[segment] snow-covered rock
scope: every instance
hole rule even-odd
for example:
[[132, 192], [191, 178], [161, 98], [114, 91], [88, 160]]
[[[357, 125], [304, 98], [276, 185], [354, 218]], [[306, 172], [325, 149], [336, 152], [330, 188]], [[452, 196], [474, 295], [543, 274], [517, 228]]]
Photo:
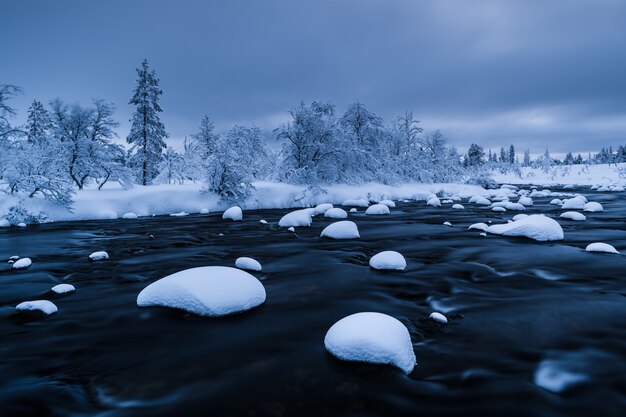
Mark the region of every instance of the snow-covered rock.
[[9, 227], [10, 227], [10, 222], [7, 220], [3, 218], [4, 219], [0, 219], [0, 227], [4, 228]]
[[610, 189], [611, 192], [624, 192], [625, 190], [625, 188], [624, 187], [620, 185], [615, 185], [617, 186], [612, 186]]
[[13, 263], [12, 265], [12, 269], [23, 269], [27, 268], [31, 266], [32, 262], [30, 258], [21, 258]]
[[263, 219], [262, 219], [258, 222], [262, 224], [267, 224], [267, 221]]
[[603, 212], [603, 207], [600, 203], [596, 202], [588, 202], [583, 206], [583, 210], [586, 212]]
[[360, 235], [357, 226], [354, 222], [350, 221], [340, 221], [331, 224], [324, 229], [321, 234], [321, 237], [326, 237], [334, 239], [353, 239], [360, 238]]
[[525, 206], [519, 203], [515, 203], [508, 201], [502, 201], [500, 202], [496, 202], [491, 204], [491, 208], [500, 207], [504, 208], [507, 210], [521, 211], [525, 211]]
[[487, 232], [500, 235], [509, 236], [524, 236], [539, 241], [547, 241], [562, 240], [564, 236], [562, 227], [554, 220], [548, 217], [541, 215], [531, 215], [506, 224], [493, 225], [488, 227]]
[[484, 232], [483, 232], [479, 234], [481, 237], [485, 237], [488, 235]]
[[495, 206], [497, 207], [493, 207], [491, 210], [495, 212], [506, 212], [506, 209], [505, 208], [500, 206]]
[[200, 210], [200, 214], [209, 214], [210, 212], [211, 211], [207, 208], [203, 208]]
[[365, 212], [366, 215], [383, 215], [390, 214], [390, 211], [388, 206], [383, 204], [375, 204], [367, 208]]
[[586, 203], [587, 202], [578, 196], [576, 197], [564, 200], [562, 206], [561, 204], [561, 208], [567, 210], [571, 210], [584, 209], [584, 207]]
[[323, 204], [318, 204], [315, 208], [315, 214], [318, 215], [322, 215], [326, 213], [329, 210], [333, 208], [333, 204], [327, 203], [321, 203]]
[[342, 206], [347, 207], [366, 207], [370, 206], [368, 200], [362, 199], [351, 199], [343, 201]]
[[464, 206], [460, 204], [455, 204], [450, 207], [453, 209], [464, 209]]
[[388, 206], [390, 208], [395, 208], [396, 206], [395, 202], [394, 202], [391, 200], [386, 199], [379, 202], [379, 204], [382, 204]]
[[340, 208], [331, 208], [325, 212], [324, 217], [334, 219], [345, 219], [348, 217], [348, 213], [344, 210]]
[[190, 214], [184, 211], [180, 211], [182, 212], [172, 213], [169, 215], [172, 217], [182, 217], [187, 216]]
[[564, 202], [560, 199], [557, 198], [553, 199], [552, 199], [549, 204], [552, 205], [562, 205], [563, 203]]
[[136, 213], [132, 212], [127, 212], [122, 215], [122, 219], [137, 219], [138, 217]]
[[518, 201], [518, 203], [524, 206], [533, 206], [533, 202], [532, 198], [528, 197], [520, 197]]
[[584, 221], [586, 220], [586, 216], [581, 213], [573, 211], [563, 212], [559, 217], [562, 218], [577, 221]]
[[563, 186], [563, 189], [567, 189], [570, 190], [575, 188], [576, 187], [572, 184], [567, 184]]
[[477, 205], [491, 205], [491, 201], [488, 199], [484, 197], [481, 197], [477, 199], [473, 202]]
[[65, 284], [59, 284], [51, 288], [51, 291], [57, 294], [62, 294], [71, 292], [75, 291], [75, 287], [73, 285], [63, 283]]
[[285, 215], [280, 219], [279, 224], [280, 227], [310, 227], [312, 222], [311, 211], [306, 209], [302, 209], [291, 212]]
[[38, 311], [46, 315], [50, 315], [57, 312], [58, 310], [57, 306], [53, 303], [47, 300], [34, 300], [32, 301], [26, 301], [19, 304], [14, 308], [18, 311]]
[[514, 216], [513, 216], [512, 220], [515, 221], [521, 219], [525, 217], [529, 217], [528, 216], [527, 214], [518, 214]]
[[357, 209], [356, 208], [352, 208], [348, 211], [351, 213], [356, 213], [357, 211]]
[[520, 188], [518, 187], [513, 185], [507, 184], [502, 184], [500, 188], [503, 189], [508, 189], [514, 191], [516, 191]]
[[292, 233], [295, 233], [295, 228], [293, 227], [289, 227], [287, 230]]
[[363, 312], [348, 316], [338, 321], [328, 330], [324, 341], [326, 349], [333, 355], [341, 360], [350, 361], [392, 365], [398, 367], [407, 374], [411, 373], [416, 364], [416, 360], [409, 331], [399, 320], [385, 314], [373, 312]]
[[265, 302], [266, 293], [262, 283], [249, 273], [235, 268], [218, 266], [207, 266], [184, 270], [165, 277], [149, 285], [140, 292], [137, 298], [138, 307], [158, 306], [179, 309], [202, 316], [222, 316], [245, 311], [258, 306]]
[[234, 206], [227, 209], [223, 214], [221, 218], [225, 220], [229, 219], [233, 221], [242, 221], [243, 217], [243, 213], [242, 209], [238, 206]]
[[245, 270], [255, 271], [257, 272], [262, 271], [262, 267], [260, 263], [256, 260], [252, 258], [248, 257], [240, 257], [236, 259], [235, 264], [236, 267]]
[[23, 222], [21, 222], [17, 224], [17, 227], [22, 228], [26, 228], [27, 226], [27, 224]]
[[443, 225], [451, 227], [452, 225], [450, 222], [446, 221], [442, 223], [444, 224]]
[[482, 223], [475, 223], [469, 226], [468, 229], [469, 230], [478, 230], [485, 231], [489, 227], [486, 223]]
[[109, 259], [109, 256], [107, 252], [105, 251], [98, 251], [90, 254], [88, 258], [91, 261], [105, 260]]
[[437, 197], [432, 197], [427, 201], [427, 205], [429, 206], [438, 207], [442, 205], [442, 204], [439, 198]]
[[595, 242], [597, 243], [592, 243], [587, 246], [586, 249], [587, 252], [599, 252], [608, 253], [619, 254], [619, 251], [618, 251], [611, 245], [605, 243], [599, 242]]
[[406, 270], [406, 261], [402, 254], [395, 251], [384, 251], [375, 255], [370, 259], [369, 264], [372, 268], [379, 270]]
[[429, 317], [435, 321], [441, 323], [447, 324], [448, 323], [448, 319], [442, 314], [438, 312], [432, 312]]

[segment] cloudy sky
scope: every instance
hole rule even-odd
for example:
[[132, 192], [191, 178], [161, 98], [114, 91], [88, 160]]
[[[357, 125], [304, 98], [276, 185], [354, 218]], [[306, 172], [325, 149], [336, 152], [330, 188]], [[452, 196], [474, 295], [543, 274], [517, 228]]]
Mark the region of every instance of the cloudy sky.
[[428, 131], [439, 127], [452, 143], [463, 149], [473, 141], [495, 149], [512, 143], [538, 154], [548, 146], [553, 153], [597, 151], [602, 146], [626, 144], [626, 0], [523, 0], [465, 1], [374, 0], [142, 1], [19, 0], [2, 4], [0, 83], [20, 85], [25, 93], [13, 102], [22, 115], [33, 98], [46, 102], [56, 97], [87, 105], [92, 98], [103, 98], [116, 103], [121, 136], [125, 136], [132, 108], [127, 104], [135, 81], [135, 69], [145, 57], [157, 72], [164, 90], [162, 117], [174, 143], [195, 130], [203, 113], [211, 116], [221, 131], [236, 123], [253, 123], [270, 130], [287, 120], [287, 110], [302, 101], [331, 100], [341, 113], [348, 103], [359, 100], [388, 121], [407, 109], [413, 111]]

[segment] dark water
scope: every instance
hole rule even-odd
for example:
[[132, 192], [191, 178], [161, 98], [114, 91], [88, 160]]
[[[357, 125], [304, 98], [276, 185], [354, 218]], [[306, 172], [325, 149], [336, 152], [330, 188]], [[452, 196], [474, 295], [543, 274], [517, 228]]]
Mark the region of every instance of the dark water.
[[[604, 213], [589, 213], [587, 222], [562, 221], [566, 240], [555, 243], [541, 243], [521, 238], [481, 237], [466, 228], [471, 222], [508, 220], [515, 212], [497, 213], [468, 204], [464, 210], [426, 208], [425, 203], [399, 203], [390, 216], [368, 217], [361, 213], [353, 216], [363, 238], [352, 241], [320, 240], [319, 233], [330, 221], [317, 217], [311, 229], [299, 228], [297, 238], [275, 225], [286, 210], [247, 211], [243, 223], [226, 223], [217, 215], [51, 224], [0, 231], [0, 260], [16, 254], [32, 258], [34, 264], [26, 271], [10, 272], [6, 263], [0, 273], [0, 416], [78, 416], [449, 416], [626, 416], [626, 260], [624, 256], [586, 253], [583, 248], [590, 242], [603, 241], [626, 253], [626, 194], [588, 193], [589, 199], [604, 204]], [[238, 256], [251, 256], [263, 263], [264, 273], [256, 274], [267, 290], [266, 304], [245, 314], [224, 318], [201, 318], [165, 309], [135, 307], [136, 296], [149, 282], [185, 268], [209, 265], [232, 265]], [[323, 337], [330, 326], [342, 317], [360, 311], [378, 311], [399, 318], [410, 330], [418, 365], [409, 376], [392, 367], [339, 362], [324, 350]], [[558, 395], [533, 384], [536, 368], [543, 360], [554, 359], [559, 367], [586, 375], [588, 380]], [[398, 250], [407, 258], [408, 270], [402, 273], [383, 273], [369, 270], [368, 259], [381, 250]], [[59, 313], [42, 320], [15, 314], [13, 307], [21, 301], [48, 298], [58, 305]], [[557, 216], [561, 211], [545, 199], [535, 199], [536, 206], [528, 211]], [[77, 292], [64, 296], [49, 295], [48, 288], [63, 281], [75, 285]], [[109, 262], [87, 263], [89, 252], [106, 249], [112, 258]], [[433, 310], [445, 311], [451, 321], [446, 327], [426, 318]], [[451, 221], [455, 227], [442, 226], [442, 221]], [[263, 218], [273, 224], [265, 226], [258, 222]]]

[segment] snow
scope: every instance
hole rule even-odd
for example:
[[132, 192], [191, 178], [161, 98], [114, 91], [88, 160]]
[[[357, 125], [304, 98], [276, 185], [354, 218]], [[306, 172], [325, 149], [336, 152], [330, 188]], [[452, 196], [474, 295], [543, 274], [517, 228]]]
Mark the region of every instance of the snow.
[[352, 208], [348, 211], [351, 213], [356, 213], [357, 211], [357, 209], [356, 208]]
[[477, 199], [473, 202], [477, 205], [491, 205], [491, 201], [484, 197], [481, 197]]
[[382, 204], [388, 206], [390, 208], [395, 208], [396, 206], [395, 202], [394, 202], [391, 200], [386, 199], [379, 202], [379, 204]]
[[556, 166], [546, 171], [540, 168], [524, 167], [521, 168], [521, 175], [518, 175], [512, 171], [505, 173], [493, 171], [493, 179], [499, 183], [528, 184], [530, 183], [549, 186], [556, 184], [575, 184], [579, 186], [604, 185], [606, 186], [623, 184], [624, 179], [620, 177], [620, 170], [625, 168], [626, 164], [609, 164], [588, 165], [584, 164], [576, 165], [566, 165]]
[[324, 340], [325, 347], [330, 353], [341, 360], [350, 361], [392, 365], [398, 367], [407, 374], [411, 373], [416, 364], [416, 360], [410, 335], [407, 328], [398, 320], [385, 314], [374, 312], [362, 312], [345, 317], [334, 324], [328, 331]]
[[109, 256], [107, 252], [105, 251], [96, 251], [98, 252], [94, 252], [89, 255], [89, 260], [92, 261], [104, 260], [109, 259]]
[[57, 312], [58, 310], [57, 306], [53, 303], [47, 300], [36, 300], [32, 301], [26, 301], [19, 304], [15, 307], [16, 310], [21, 311], [39, 311], [44, 314], [49, 315]]
[[383, 204], [375, 204], [367, 208], [365, 212], [366, 215], [383, 215], [390, 214], [390, 211], [388, 206]]
[[427, 205], [429, 206], [438, 207], [442, 205], [440, 200], [436, 197], [432, 197], [427, 201]]
[[559, 217], [562, 218], [577, 221], [584, 221], [586, 220], [586, 216], [581, 213], [572, 211], [562, 213]]
[[315, 215], [324, 214], [329, 210], [333, 208], [333, 204], [329, 203], [321, 203], [323, 204], [318, 204], [315, 208]]
[[325, 228], [322, 232], [320, 236], [335, 239], [351, 239], [360, 238], [360, 235], [357, 226], [354, 222], [350, 221], [340, 221], [331, 224]]
[[564, 200], [562, 205], [561, 208], [570, 210], [583, 209], [586, 203], [586, 201], [578, 196], [573, 198], [567, 199]]
[[262, 267], [260, 263], [256, 260], [252, 258], [248, 257], [240, 257], [236, 259], [235, 264], [236, 267], [245, 270], [255, 271], [258, 272], [262, 270]]
[[369, 264], [372, 268], [380, 270], [406, 270], [406, 261], [402, 254], [395, 251], [384, 251], [375, 255], [370, 259]]
[[349, 199], [342, 202], [342, 206], [349, 207], [367, 207], [370, 205], [369, 204], [368, 200], [362, 199]]
[[519, 198], [518, 203], [524, 206], [533, 206], [533, 202], [532, 198], [528, 197], [523, 197], [523, 196]]
[[519, 203], [515, 203], [508, 201], [501, 201], [503, 202], [498, 202], [491, 204], [491, 208], [500, 207], [507, 209], [505, 210], [523, 211], [525, 210], [525, 206]]
[[560, 199], [552, 199], [549, 204], [554, 205], [562, 205], [563, 203], [564, 202]]
[[295, 233], [295, 228], [293, 227], [289, 227], [287, 230], [290, 232]]
[[325, 212], [324, 217], [334, 219], [345, 219], [348, 217], [348, 213], [344, 210], [340, 208], [332, 208]]
[[478, 230], [485, 231], [489, 227], [486, 223], [482, 223], [475, 223], [469, 226], [468, 229], [469, 230]]
[[0, 219], [0, 227], [6, 228], [4, 227], [10, 227], [10, 222], [8, 220], [4, 219]]
[[123, 220], [124, 219], [137, 219], [138, 217], [136, 213], [132, 212], [128, 212], [122, 215]]
[[619, 251], [618, 251], [611, 245], [605, 243], [599, 242], [595, 242], [597, 243], [592, 243], [587, 246], [586, 249], [587, 252], [601, 252], [606, 253], [619, 254]]
[[604, 211], [603, 207], [600, 203], [596, 202], [588, 202], [583, 206], [583, 210], [586, 212], [602, 212]]
[[453, 225], [449, 222], [447, 221], [442, 223], [444, 224], [442, 225], [449, 226], [451, 227]]
[[207, 208], [203, 208], [198, 212], [201, 214], [209, 214], [210, 212], [211, 211]]
[[27, 226], [27, 224], [23, 222], [21, 222], [17, 224], [17, 227], [22, 228], [28, 227]]
[[242, 221], [243, 217], [243, 213], [242, 209], [238, 206], [234, 206], [229, 208], [223, 213], [222, 218], [223, 220], [229, 219], [235, 221]]
[[529, 217], [528, 216], [527, 214], [519, 214], [515, 215], [512, 219], [514, 221], [521, 219], [525, 217]]
[[182, 212], [172, 213], [169, 215], [172, 217], [182, 217], [187, 216], [190, 214], [184, 211], [180, 211]]
[[493, 207], [491, 210], [495, 212], [506, 212], [506, 209], [505, 208], [500, 206], [495, 206], [497, 207]]
[[500, 235], [509, 236], [524, 236], [539, 241], [547, 241], [562, 240], [564, 237], [563, 230], [558, 222], [546, 216], [540, 215], [530, 215], [509, 223], [489, 226], [487, 232]]
[[62, 294], [71, 292], [75, 291], [75, 287], [73, 285], [69, 284], [59, 284], [53, 287], [52, 286], [51, 291], [57, 294]]
[[447, 324], [448, 323], [448, 319], [442, 314], [438, 312], [432, 312], [429, 317], [435, 321], [441, 323]]
[[312, 222], [311, 211], [306, 209], [301, 209], [289, 213], [283, 216], [278, 223], [280, 227], [310, 227]]
[[265, 302], [266, 293], [262, 283], [249, 273], [235, 268], [218, 266], [206, 266], [184, 270], [162, 278], [144, 288], [137, 297], [137, 303], [138, 307], [159, 306], [179, 309], [202, 316], [222, 316], [245, 311], [258, 306]]
[[485, 237], [487, 236], [487, 234], [483, 232], [479, 234], [480, 236]]
[[31, 266], [32, 262], [30, 258], [21, 258], [13, 263], [12, 265], [12, 269], [23, 269], [27, 268]]
[[258, 222], [262, 224], [267, 224], [267, 221], [263, 219], [262, 219]]
[[455, 204], [450, 207], [453, 209], [464, 209], [464, 206], [460, 204]]

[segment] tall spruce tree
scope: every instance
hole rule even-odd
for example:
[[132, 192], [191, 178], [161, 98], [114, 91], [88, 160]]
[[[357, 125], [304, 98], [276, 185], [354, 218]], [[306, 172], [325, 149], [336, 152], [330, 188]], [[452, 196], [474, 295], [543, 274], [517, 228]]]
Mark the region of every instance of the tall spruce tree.
[[154, 71], [149, 69], [148, 61], [144, 60], [137, 70], [138, 75], [137, 84], [129, 103], [137, 106], [131, 120], [132, 124], [130, 133], [127, 138], [127, 143], [132, 144], [129, 163], [136, 173], [137, 181], [143, 185], [151, 184], [153, 179], [158, 175], [158, 168], [163, 156], [163, 151], [167, 146], [164, 140], [168, 136], [158, 114], [163, 111], [159, 104], [159, 98], [163, 92], [159, 86], [159, 81]]

